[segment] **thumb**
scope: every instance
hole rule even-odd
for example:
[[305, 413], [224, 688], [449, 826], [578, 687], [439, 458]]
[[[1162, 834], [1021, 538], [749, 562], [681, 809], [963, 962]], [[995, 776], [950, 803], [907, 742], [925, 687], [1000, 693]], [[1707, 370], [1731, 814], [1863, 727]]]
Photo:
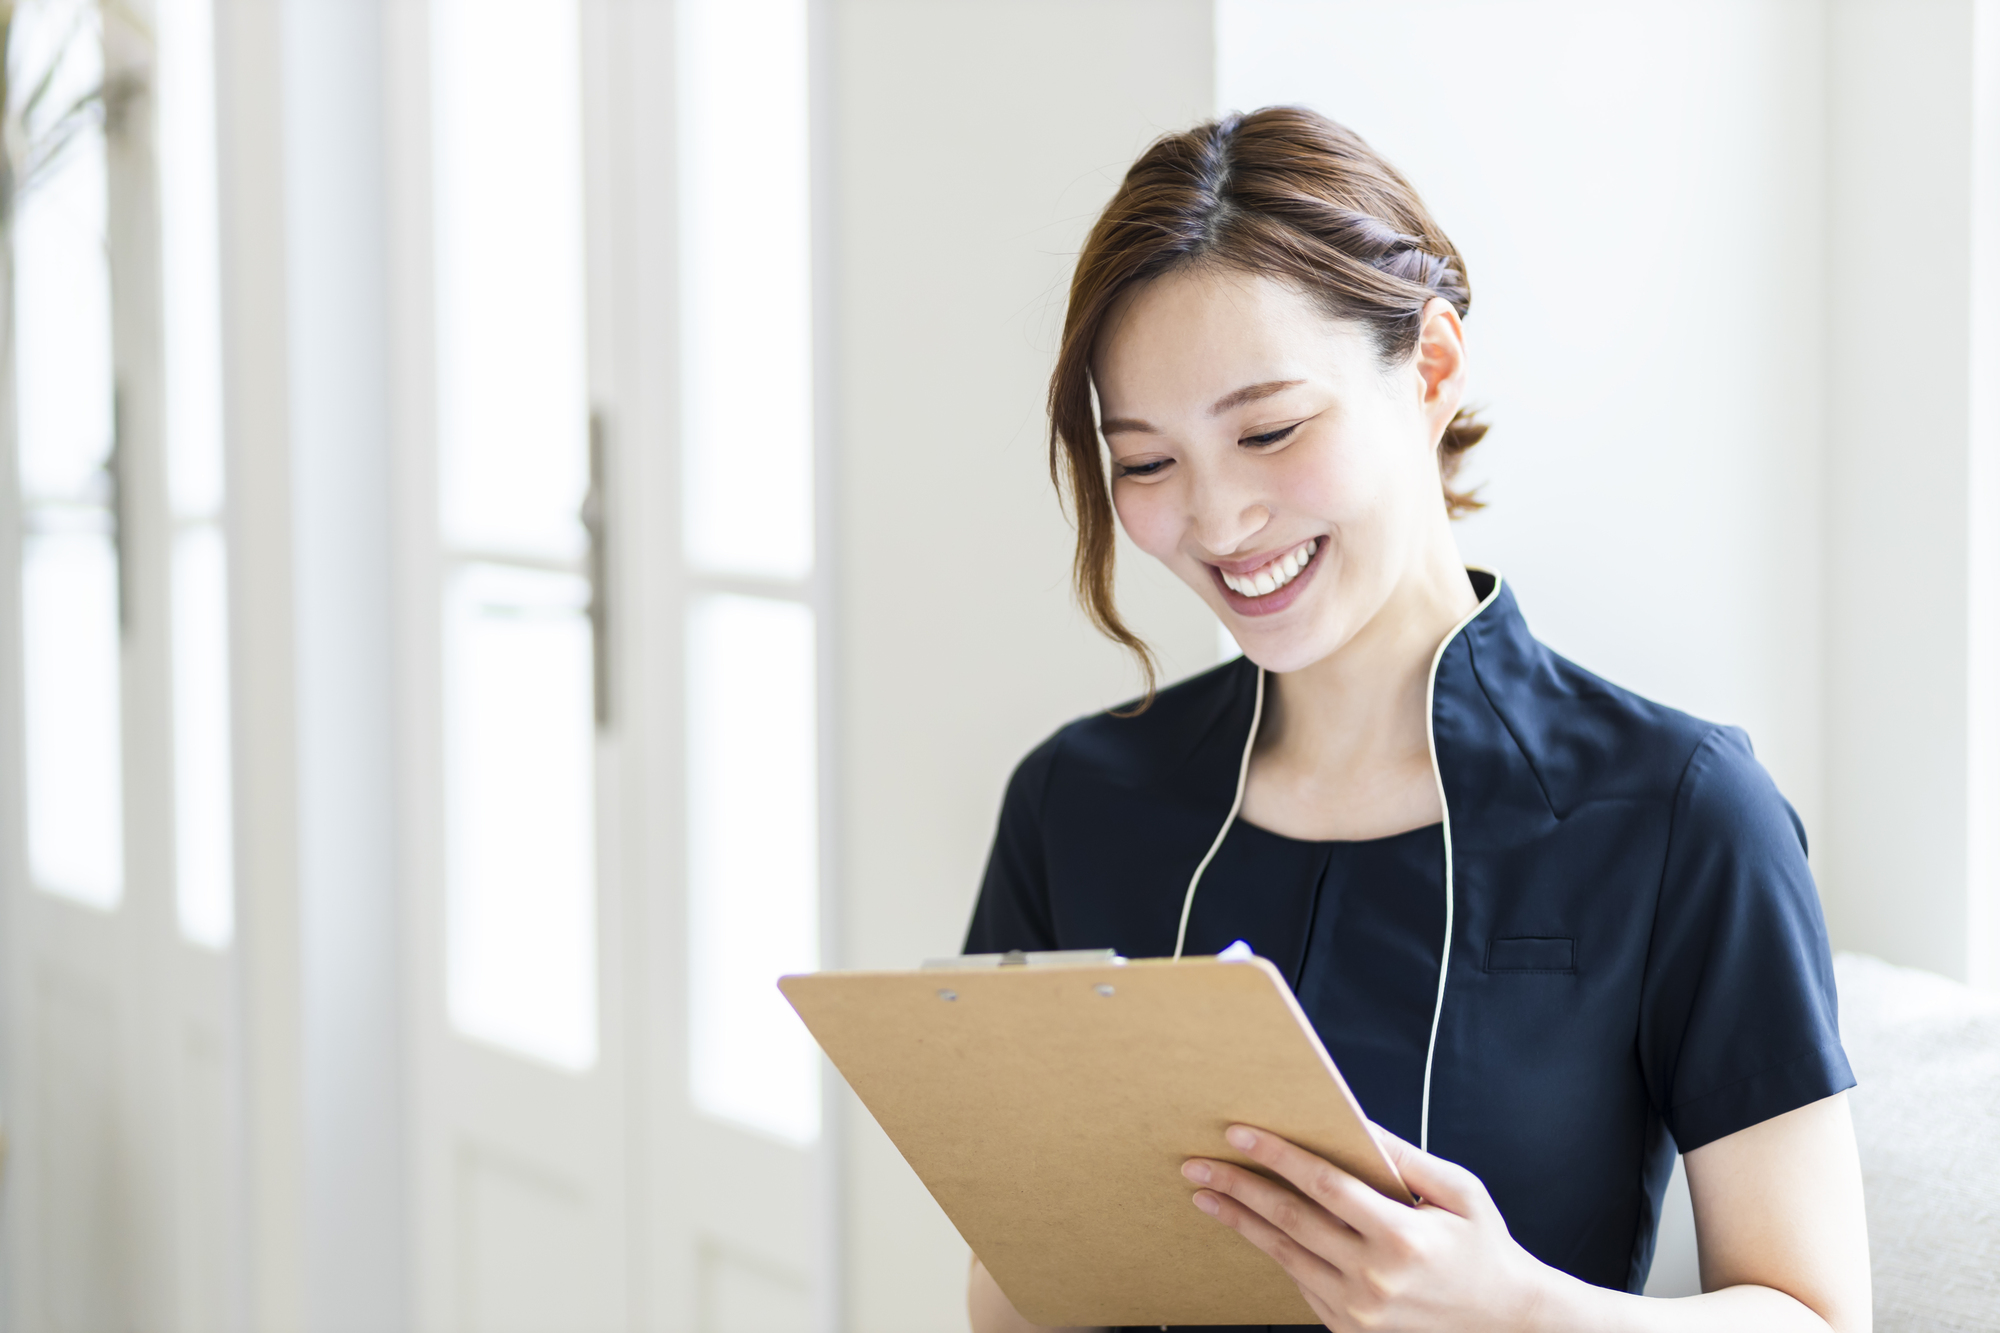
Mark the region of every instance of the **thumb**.
[[1481, 1181], [1473, 1173], [1461, 1166], [1424, 1151], [1370, 1121], [1369, 1127], [1410, 1190], [1424, 1202], [1460, 1216], [1469, 1218], [1496, 1211], [1489, 1194]]

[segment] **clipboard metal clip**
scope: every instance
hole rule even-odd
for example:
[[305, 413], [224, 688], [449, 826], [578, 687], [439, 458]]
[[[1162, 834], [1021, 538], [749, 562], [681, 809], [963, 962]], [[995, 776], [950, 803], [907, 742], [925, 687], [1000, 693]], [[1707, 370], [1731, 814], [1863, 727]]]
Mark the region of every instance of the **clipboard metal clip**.
[[964, 955], [924, 960], [922, 970], [963, 970], [1018, 966], [1047, 967], [1123, 965], [1128, 961], [1111, 948], [1096, 949], [1041, 951], [1027, 951], [1015, 950], [1002, 953]]

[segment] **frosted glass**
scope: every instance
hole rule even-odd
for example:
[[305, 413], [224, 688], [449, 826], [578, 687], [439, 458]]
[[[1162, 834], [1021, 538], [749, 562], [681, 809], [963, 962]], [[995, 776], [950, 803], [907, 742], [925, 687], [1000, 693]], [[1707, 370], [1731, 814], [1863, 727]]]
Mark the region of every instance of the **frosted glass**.
[[578, 12], [575, 0], [434, 0], [433, 44], [436, 316], [443, 523], [447, 541], [466, 548], [565, 557], [581, 555], [585, 539], [577, 515], [588, 483], [582, 149]]
[[[21, 200], [14, 228], [17, 378], [20, 476], [27, 499], [99, 495], [99, 471], [111, 449], [113, 426], [110, 276], [105, 249], [107, 194], [105, 142], [102, 131], [92, 125], [80, 131], [57, 162]], [[94, 40], [73, 41], [47, 100], [63, 101], [94, 84], [101, 70], [101, 54]], [[28, 20], [47, 4], [25, 7], [19, 20], [24, 46], [41, 41], [49, 14], [38, 25]]]
[[794, 579], [806, 577], [813, 559], [810, 181], [806, 0], [681, 0], [680, 13], [683, 479], [685, 545], [689, 561], [711, 571]]
[[173, 731], [175, 767], [176, 899], [180, 929], [189, 940], [214, 948], [227, 947], [234, 934], [228, 638], [225, 541], [217, 527], [205, 525], [185, 530], [176, 538], [173, 556]]
[[570, 1069], [589, 1068], [597, 1057], [593, 763], [595, 736], [586, 582], [578, 576], [481, 563], [460, 569], [447, 583], [445, 707], [448, 999], [452, 1023], [467, 1035]]
[[202, 518], [219, 513], [223, 500], [224, 478], [219, 248], [212, 0], [156, 0], [159, 177], [168, 472], [171, 503], [176, 514]]
[[122, 897], [122, 817], [117, 583], [114, 551], [100, 512], [78, 514], [70, 531], [42, 531], [26, 538], [23, 551], [24, 694], [29, 868], [34, 883], [43, 890], [108, 910]]
[[[160, 185], [167, 472], [171, 509], [180, 519], [217, 519], [225, 499], [213, 11], [212, 0], [156, 0], [157, 118]], [[219, 950], [233, 940], [233, 837], [226, 544], [218, 525], [207, 521], [177, 534], [172, 559], [173, 731], [177, 917], [185, 938]]]
[[690, 611], [688, 639], [688, 800], [690, 950], [691, 1080], [694, 1102], [703, 1111], [805, 1145], [818, 1137], [820, 1120], [817, 1048], [774, 984], [784, 973], [813, 970], [818, 964], [818, 916], [815, 658], [813, 612], [798, 603], [718, 594], [698, 600]]
[[[48, 891], [108, 910], [123, 896], [118, 574], [103, 470], [113, 443], [111, 292], [105, 243], [107, 194], [105, 138], [100, 128], [87, 124], [20, 199], [13, 230], [18, 462], [28, 532], [22, 550], [22, 612], [28, 864], [34, 883]], [[60, 111], [99, 82], [103, 68], [94, 7], [64, 0], [39, 0], [16, 10], [9, 64], [15, 71], [42, 70], [64, 52], [29, 130], [38, 139]]]

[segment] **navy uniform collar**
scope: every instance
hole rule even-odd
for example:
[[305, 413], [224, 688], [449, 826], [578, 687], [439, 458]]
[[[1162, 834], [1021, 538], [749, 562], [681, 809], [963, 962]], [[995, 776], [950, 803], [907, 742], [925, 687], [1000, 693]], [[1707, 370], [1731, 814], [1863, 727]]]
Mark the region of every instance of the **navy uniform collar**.
[[[1170, 795], [1193, 809], [1211, 809], [1219, 819], [1233, 798], [1238, 765], [1254, 712], [1258, 667], [1246, 657], [1239, 657], [1187, 685], [1210, 687], [1188, 691], [1178, 688], [1162, 692], [1155, 708], [1184, 714], [1168, 726], [1135, 728], [1162, 743], [1162, 750], [1134, 765], [1133, 772], [1163, 779]], [[1456, 717], [1466, 706], [1480, 702], [1490, 714], [1480, 676], [1528, 670], [1547, 653], [1529, 632], [1510, 588], [1499, 574], [1484, 569], [1467, 568], [1480, 603], [1441, 645], [1432, 667], [1430, 712], [1438, 769], [1449, 775], [1460, 756], [1453, 753], [1464, 736], [1462, 727], [1438, 725], [1441, 716]]]

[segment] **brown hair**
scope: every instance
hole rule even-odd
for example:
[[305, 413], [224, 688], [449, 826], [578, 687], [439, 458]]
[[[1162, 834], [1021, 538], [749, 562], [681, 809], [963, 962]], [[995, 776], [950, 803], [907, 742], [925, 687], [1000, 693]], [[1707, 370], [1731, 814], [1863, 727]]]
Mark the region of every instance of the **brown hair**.
[[[1107, 319], [1126, 292], [1160, 275], [1201, 263], [1272, 276], [1303, 289], [1333, 318], [1358, 322], [1370, 332], [1385, 365], [1405, 359], [1415, 348], [1426, 303], [1441, 296], [1463, 317], [1469, 312], [1470, 290], [1463, 260], [1407, 181], [1353, 132], [1305, 108], [1275, 107], [1213, 121], [1156, 140], [1133, 165], [1087, 237], [1072, 280], [1062, 340], [1049, 391], [1051, 474], [1074, 513], [1078, 535], [1073, 572], [1076, 594], [1094, 626], [1138, 656], [1150, 699], [1158, 673], [1151, 650], [1122, 620], [1114, 601], [1115, 521], [1091, 398], [1090, 357]], [[1487, 432], [1468, 410], [1459, 412], [1438, 445], [1443, 501], [1453, 518], [1480, 507], [1475, 496], [1450, 487], [1464, 454]]]

